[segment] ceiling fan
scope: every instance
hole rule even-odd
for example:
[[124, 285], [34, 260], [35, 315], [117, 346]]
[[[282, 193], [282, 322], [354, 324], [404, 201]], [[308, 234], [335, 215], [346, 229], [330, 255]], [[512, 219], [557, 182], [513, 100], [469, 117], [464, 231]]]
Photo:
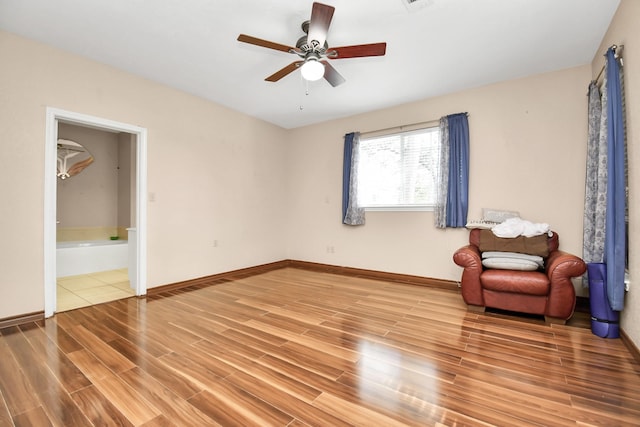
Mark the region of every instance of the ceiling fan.
[[311, 81], [318, 80], [324, 77], [333, 87], [338, 86], [346, 81], [326, 59], [339, 59], [374, 56], [383, 56], [386, 52], [386, 42], [379, 43], [356, 45], [340, 47], [329, 47], [326, 38], [335, 8], [331, 6], [315, 2], [314, 1], [310, 20], [303, 22], [301, 26], [305, 34], [299, 39], [294, 47], [273, 42], [242, 34], [238, 35], [238, 41], [298, 55], [301, 59], [293, 62], [264, 79], [270, 82], [278, 81], [300, 67], [304, 79]]

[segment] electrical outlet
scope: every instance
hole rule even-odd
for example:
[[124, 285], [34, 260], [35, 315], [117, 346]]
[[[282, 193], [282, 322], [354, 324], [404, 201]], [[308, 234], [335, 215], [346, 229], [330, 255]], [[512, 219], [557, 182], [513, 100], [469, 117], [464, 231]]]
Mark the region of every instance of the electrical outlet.
[[218, 247], [218, 240], [213, 240], [213, 247]]
[[630, 282], [630, 276], [628, 271], [625, 271], [624, 278], [624, 287], [626, 292], [630, 291], [629, 290]]
[[335, 253], [335, 249], [334, 246], [327, 246], [326, 248], [326, 252], [329, 253]]

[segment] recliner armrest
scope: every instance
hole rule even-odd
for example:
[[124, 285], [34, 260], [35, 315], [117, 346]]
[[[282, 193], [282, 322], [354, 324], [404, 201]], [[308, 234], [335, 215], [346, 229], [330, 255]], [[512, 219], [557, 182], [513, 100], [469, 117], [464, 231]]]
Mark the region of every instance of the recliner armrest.
[[478, 268], [482, 269], [481, 254], [477, 246], [472, 245], [468, 245], [459, 249], [454, 253], [453, 258], [454, 262], [458, 265], [465, 268]]
[[[581, 276], [586, 270], [586, 265], [582, 259], [574, 255], [558, 250], [552, 252], [546, 260], [546, 266], [545, 270], [550, 282], [550, 290], [546, 315], [555, 318], [566, 319], [570, 318], [575, 307], [575, 290], [571, 278]], [[573, 303], [567, 303], [569, 299]]]
[[456, 264], [464, 268], [461, 281], [461, 293], [465, 302], [470, 305], [484, 306], [480, 276], [483, 270], [481, 255], [479, 249], [473, 245], [467, 245], [457, 250], [453, 255], [453, 259]]
[[558, 250], [552, 252], [547, 259], [545, 269], [550, 281], [553, 282], [558, 279], [577, 277], [583, 274], [586, 270], [586, 264], [580, 257]]

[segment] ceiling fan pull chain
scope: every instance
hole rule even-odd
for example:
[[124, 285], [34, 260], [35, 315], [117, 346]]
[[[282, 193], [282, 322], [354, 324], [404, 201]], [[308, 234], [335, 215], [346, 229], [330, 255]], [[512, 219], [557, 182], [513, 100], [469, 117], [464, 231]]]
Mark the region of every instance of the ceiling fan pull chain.
[[305, 96], [301, 95], [300, 94], [300, 99], [299, 110], [302, 111], [304, 110], [304, 102], [305, 98], [309, 93], [309, 86], [308, 88], [309, 83], [301, 76], [300, 80], [302, 84], [302, 88]]

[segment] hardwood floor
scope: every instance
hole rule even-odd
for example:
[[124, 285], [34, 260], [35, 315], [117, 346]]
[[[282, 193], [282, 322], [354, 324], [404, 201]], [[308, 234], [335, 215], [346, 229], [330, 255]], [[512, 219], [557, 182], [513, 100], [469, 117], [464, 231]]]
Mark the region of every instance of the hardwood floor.
[[143, 299], [130, 298], [58, 314], [53, 319], [0, 330], [0, 426], [88, 426], [92, 425], [149, 426], [351, 426], [619, 426], [640, 424], [640, 367], [620, 340], [605, 340], [591, 334], [584, 316], [577, 315], [569, 325], [546, 325], [539, 319], [492, 313], [468, 313], [458, 292], [287, 268], [241, 279], [168, 292]]

